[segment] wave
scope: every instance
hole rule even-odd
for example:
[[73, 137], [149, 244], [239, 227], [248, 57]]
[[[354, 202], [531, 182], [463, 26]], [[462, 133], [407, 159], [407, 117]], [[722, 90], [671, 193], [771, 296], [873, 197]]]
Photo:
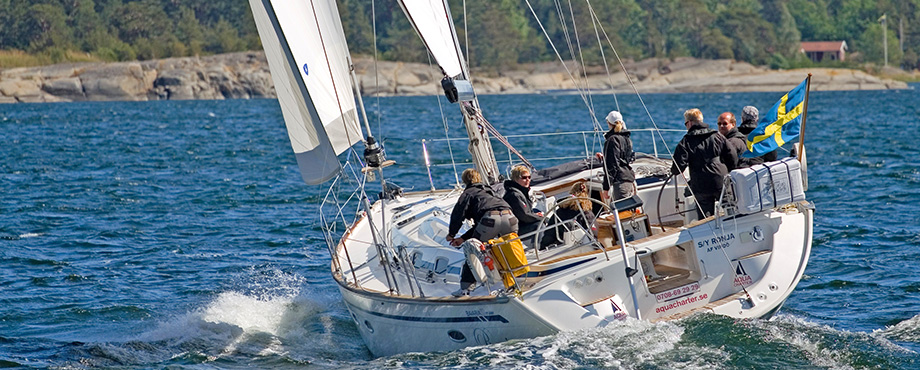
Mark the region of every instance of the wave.
[[[841, 369], [870, 368], [912, 369], [920, 357], [917, 353], [875, 333], [849, 332], [810, 322], [800, 317], [782, 314], [770, 320], [738, 320], [711, 314], [698, 314], [679, 321], [656, 323], [629, 319], [604, 328], [560, 333], [552, 336], [508, 342], [444, 353], [404, 354], [376, 360], [368, 364], [367, 368], [384, 367], [412, 368], [451, 367], [478, 369], [499, 368], [528, 369], [564, 369], [587, 368], [641, 369], [658, 368], [681, 369], [745, 369], [812, 368]], [[915, 334], [920, 326], [920, 317], [912, 323]]]

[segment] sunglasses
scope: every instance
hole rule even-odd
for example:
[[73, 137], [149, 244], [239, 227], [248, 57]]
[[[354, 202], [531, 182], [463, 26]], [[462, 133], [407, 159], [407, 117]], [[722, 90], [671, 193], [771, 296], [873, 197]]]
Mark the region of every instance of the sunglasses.
[[521, 176], [521, 179], [524, 180], [531, 179], [531, 176]]

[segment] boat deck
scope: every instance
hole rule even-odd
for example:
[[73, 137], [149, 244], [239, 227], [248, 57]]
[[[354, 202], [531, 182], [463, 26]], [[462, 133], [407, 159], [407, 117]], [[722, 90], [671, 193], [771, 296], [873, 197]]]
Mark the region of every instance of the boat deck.
[[661, 265], [654, 265], [655, 272], [660, 276], [658, 278], [648, 281], [648, 288], [650, 293], [655, 294], [663, 292], [695, 282], [695, 280], [690, 279], [691, 272], [687, 270]]

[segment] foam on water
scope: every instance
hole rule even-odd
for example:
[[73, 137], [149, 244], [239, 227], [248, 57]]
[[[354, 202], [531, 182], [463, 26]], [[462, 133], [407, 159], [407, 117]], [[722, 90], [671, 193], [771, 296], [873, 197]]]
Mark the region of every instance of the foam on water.
[[238, 289], [221, 292], [203, 306], [159, 323], [155, 328], [133, 339], [135, 342], [152, 343], [163, 347], [172, 359], [196, 362], [212, 362], [221, 359], [231, 359], [235, 361], [258, 361], [262, 359], [299, 363], [325, 362], [367, 357], [366, 348], [341, 342], [360, 342], [356, 332], [342, 331], [351, 320], [337, 312], [336, 297], [309, 289], [309, 285], [301, 276], [288, 274], [278, 270], [262, 271], [252, 270]]
[[920, 315], [916, 315], [909, 319], [883, 329], [878, 330], [875, 333], [891, 340], [905, 342], [920, 343]]

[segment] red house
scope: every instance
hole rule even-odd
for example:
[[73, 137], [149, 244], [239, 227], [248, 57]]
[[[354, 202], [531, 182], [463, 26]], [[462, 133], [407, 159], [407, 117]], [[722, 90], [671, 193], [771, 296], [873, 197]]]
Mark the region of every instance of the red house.
[[800, 52], [805, 53], [813, 62], [820, 62], [824, 60], [834, 60], [845, 61], [845, 53], [848, 48], [845, 41], [810, 41], [808, 42], [801, 42]]

